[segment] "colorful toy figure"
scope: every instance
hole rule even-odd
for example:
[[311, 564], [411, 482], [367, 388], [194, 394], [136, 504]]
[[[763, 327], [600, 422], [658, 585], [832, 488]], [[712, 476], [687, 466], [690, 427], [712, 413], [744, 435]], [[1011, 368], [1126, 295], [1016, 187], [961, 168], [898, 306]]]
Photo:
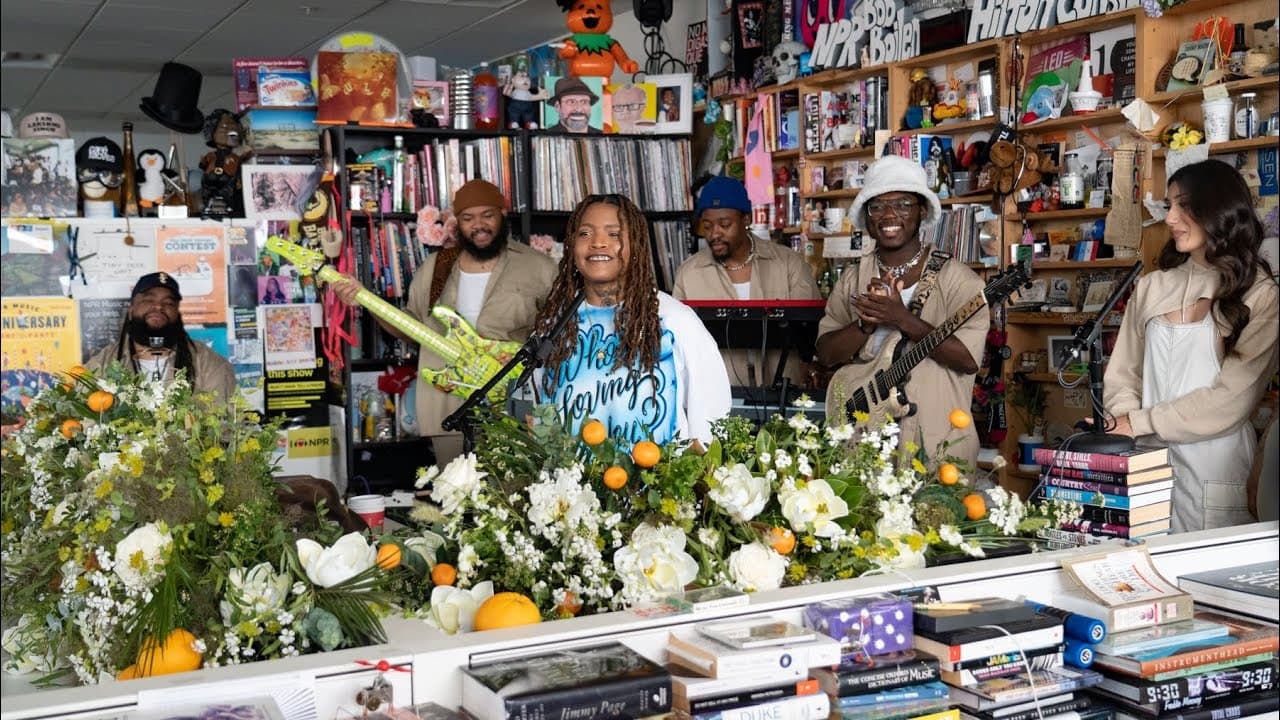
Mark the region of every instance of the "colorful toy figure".
[[504, 88], [504, 94], [507, 98], [506, 109], [508, 127], [514, 129], [538, 129], [538, 101], [550, 99], [550, 93], [536, 86], [530, 76], [528, 69], [522, 66], [518, 66]]
[[560, 57], [569, 60], [568, 74], [577, 77], [591, 76], [608, 78], [612, 76], [615, 64], [625, 73], [636, 73], [639, 69], [638, 63], [631, 59], [621, 45], [608, 34], [613, 22], [610, 0], [557, 0], [558, 7], [567, 12], [566, 25], [573, 34], [558, 51]]

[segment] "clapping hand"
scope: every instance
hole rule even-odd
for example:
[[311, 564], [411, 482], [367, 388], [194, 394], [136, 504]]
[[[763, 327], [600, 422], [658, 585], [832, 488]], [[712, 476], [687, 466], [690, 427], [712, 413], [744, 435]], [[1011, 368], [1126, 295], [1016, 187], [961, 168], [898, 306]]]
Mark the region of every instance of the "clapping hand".
[[852, 298], [854, 312], [862, 319], [864, 325], [878, 326], [882, 324], [895, 329], [902, 329], [910, 314], [903, 302], [901, 296], [902, 280], [894, 281], [885, 277], [875, 279], [869, 284], [866, 292]]

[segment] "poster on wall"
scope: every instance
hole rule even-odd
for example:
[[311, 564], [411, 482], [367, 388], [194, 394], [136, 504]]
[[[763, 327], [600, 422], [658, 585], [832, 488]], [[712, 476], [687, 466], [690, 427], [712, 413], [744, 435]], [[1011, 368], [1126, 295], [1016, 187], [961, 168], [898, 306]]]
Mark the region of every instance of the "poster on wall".
[[187, 325], [225, 324], [227, 305], [227, 277], [223, 230], [222, 226], [197, 226], [163, 226], [156, 231], [156, 244], [157, 270], [170, 273], [178, 282], [182, 295], [181, 312]]
[[67, 272], [66, 248], [68, 228], [65, 224], [6, 222], [0, 228], [0, 262], [3, 266], [3, 271], [0, 275], [0, 294], [7, 296], [55, 296], [65, 294], [60, 278]]
[[70, 285], [71, 295], [76, 298], [128, 298], [134, 285], [139, 277], [157, 270], [156, 255], [155, 226], [149, 223], [131, 223], [127, 229], [117, 220], [102, 221], [77, 221], [76, 246], [82, 278], [76, 278]]
[[306, 305], [284, 305], [262, 308], [263, 323], [268, 370], [310, 369], [316, 366], [316, 348], [314, 338], [311, 307]]
[[552, 97], [542, 103], [542, 126], [551, 132], [583, 134], [599, 134], [603, 125], [602, 97], [603, 93], [603, 79], [596, 77], [581, 78], [546, 76], [543, 86], [552, 91]]
[[75, 301], [69, 298], [21, 297], [7, 297], [0, 300], [0, 369], [0, 409], [6, 425], [16, 422], [22, 410], [41, 390], [57, 381], [58, 374], [80, 363], [80, 331]]
[[81, 362], [84, 362], [108, 345], [119, 340], [130, 301], [126, 298], [86, 298], [78, 301], [81, 333]]

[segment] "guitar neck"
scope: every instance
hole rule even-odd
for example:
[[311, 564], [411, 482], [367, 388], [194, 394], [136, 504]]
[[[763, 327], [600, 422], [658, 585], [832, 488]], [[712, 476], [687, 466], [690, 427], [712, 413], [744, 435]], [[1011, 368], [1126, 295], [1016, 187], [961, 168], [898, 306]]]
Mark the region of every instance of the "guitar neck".
[[[448, 363], [456, 362], [460, 353], [439, 335], [423, 324], [366, 288], [362, 287], [355, 296], [355, 301], [362, 307], [394, 327], [408, 337], [434, 353]], [[320, 279], [327, 282], [342, 280], [344, 277], [329, 265], [325, 265], [316, 273]]]
[[914, 367], [930, 355], [964, 323], [986, 305], [984, 293], [979, 293], [941, 324], [936, 327], [917, 343], [895, 360], [885, 372], [886, 384], [891, 387], [900, 385]]

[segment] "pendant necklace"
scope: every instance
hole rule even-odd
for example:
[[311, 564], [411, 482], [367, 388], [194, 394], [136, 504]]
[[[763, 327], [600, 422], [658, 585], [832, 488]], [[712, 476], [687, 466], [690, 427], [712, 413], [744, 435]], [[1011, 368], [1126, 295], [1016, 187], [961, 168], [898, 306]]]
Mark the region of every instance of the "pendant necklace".
[[748, 267], [754, 258], [755, 250], [755, 241], [753, 236], [751, 243], [751, 249], [745, 260], [741, 263], [734, 265], [728, 265], [723, 262], [719, 262], [727, 272], [736, 272]]
[[901, 279], [905, 275], [918, 264], [925, 250], [925, 245], [921, 244], [920, 248], [914, 256], [908, 261], [900, 265], [888, 266], [883, 263], [878, 253], [876, 255], [876, 262], [878, 271], [882, 276], [887, 273], [895, 280]]

